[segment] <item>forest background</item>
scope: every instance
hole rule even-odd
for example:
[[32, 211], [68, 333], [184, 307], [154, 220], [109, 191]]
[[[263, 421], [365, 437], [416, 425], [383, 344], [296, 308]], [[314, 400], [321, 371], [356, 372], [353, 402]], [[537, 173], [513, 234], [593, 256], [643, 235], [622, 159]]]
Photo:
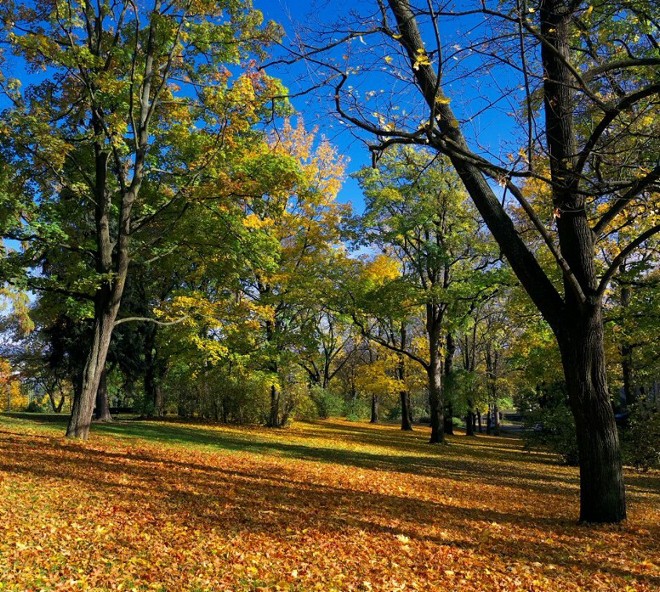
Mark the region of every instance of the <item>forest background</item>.
[[[71, 410], [67, 435], [87, 439], [91, 419], [110, 421], [111, 407], [137, 409], [145, 418], [173, 414], [282, 427], [292, 419], [341, 415], [397, 420], [406, 431], [421, 419], [431, 423], [431, 441], [439, 444], [458, 422], [472, 436], [482, 426], [497, 431], [502, 406], [517, 408], [568, 461], [581, 464], [583, 520], [617, 522], [626, 516], [615, 410], [630, 426], [629, 461], [646, 467], [658, 461], [652, 445], [657, 428], [657, 213], [657, 26], [648, 3], [593, 3], [458, 7], [377, 2], [354, 10], [321, 3], [296, 33], [266, 22], [245, 3], [197, 1], [134, 8], [131, 3], [9, 2], [3, 6], [2, 218], [6, 314], [3, 380], [9, 406]], [[358, 187], [364, 203], [350, 211]]]

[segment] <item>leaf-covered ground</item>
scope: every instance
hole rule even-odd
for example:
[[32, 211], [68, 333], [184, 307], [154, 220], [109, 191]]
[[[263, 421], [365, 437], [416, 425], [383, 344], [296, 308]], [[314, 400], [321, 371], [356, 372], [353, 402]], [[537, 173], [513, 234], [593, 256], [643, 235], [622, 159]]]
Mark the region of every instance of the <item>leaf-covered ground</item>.
[[426, 445], [427, 429], [402, 434], [395, 426], [371, 426], [340, 421], [299, 424], [285, 431], [165, 422], [127, 422], [94, 427], [92, 439], [84, 444], [63, 440], [63, 423], [6, 416], [0, 418], [0, 590], [168, 590], [268, 591], [523, 590], [655, 590], [659, 588], [660, 495], [658, 474], [627, 473], [629, 520], [625, 525], [589, 527], [576, 524], [578, 486], [576, 470], [555, 465], [549, 455], [524, 453], [519, 439], [508, 438], [450, 436], [450, 447]]

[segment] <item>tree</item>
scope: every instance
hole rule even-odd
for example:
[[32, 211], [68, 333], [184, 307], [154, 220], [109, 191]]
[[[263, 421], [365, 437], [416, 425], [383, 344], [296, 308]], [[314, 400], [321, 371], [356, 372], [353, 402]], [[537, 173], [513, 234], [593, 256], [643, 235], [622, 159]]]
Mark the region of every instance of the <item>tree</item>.
[[[458, 7], [397, 0], [376, 3], [373, 11], [341, 26], [349, 50], [344, 52], [349, 64], [339, 63], [317, 46], [302, 52], [332, 77], [335, 106], [342, 119], [372, 134], [374, 155], [392, 143], [421, 143], [447, 155], [526, 292], [552, 329], [558, 344], [579, 446], [581, 487], [580, 520], [588, 522], [617, 522], [626, 518], [625, 496], [618, 439], [606, 380], [602, 314], [603, 294], [623, 258], [660, 229], [657, 222], [660, 167], [653, 161], [658, 152], [657, 107], [660, 88], [656, 78], [658, 33], [651, 2], [569, 2], [565, 0], [542, 0], [538, 2], [480, 3]], [[509, 159], [499, 160], [468, 141], [469, 122], [482, 111], [512, 98], [518, 105], [523, 132]], [[656, 221], [626, 244], [608, 265], [599, 265], [596, 246], [603, 236], [616, 231], [618, 216], [634, 203]], [[492, 181], [496, 181], [521, 205], [560, 270], [561, 281], [556, 284], [539, 263], [515, 225]], [[532, 177], [548, 185], [554, 232], [515, 181]], [[392, 78], [392, 93], [378, 93], [357, 95], [363, 80], [375, 85], [373, 47], [383, 56], [376, 66]], [[402, 84], [407, 92], [414, 88], [421, 102], [385, 103]], [[535, 167], [536, 156], [547, 164], [547, 176]], [[471, 88], [497, 81], [474, 97]], [[373, 53], [360, 55], [361, 44]], [[464, 28], [458, 35], [451, 22]], [[336, 49], [339, 40], [327, 45]]]
[[272, 183], [267, 176], [261, 180], [262, 188], [260, 199], [252, 203], [246, 223], [253, 227], [264, 231], [274, 248], [274, 259], [271, 265], [254, 268], [242, 283], [243, 296], [266, 313], [262, 317], [263, 345], [259, 353], [263, 358], [265, 368], [271, 375], [270, 397], [272, 406], [266, 424], [271, 427], [282, 427], [292, 411], [293, 400], [287, 397], [281, 383], [287, 374], [296, 374], [289, 366], [300, 363], [300, 354], [304, 349], [310, 326], [322, 311], [326, 296], [324, 292], [335, 261], [343, 257], [339, 242], [339, 221], [348, 211], [346, 206], [337, 203], [335, 199], [341, 185], [344, 163], [327, 140], [323, 139], [315, 146], [314, 134], [306, 131], [301, 120], [295, 127], [286, 122], [279, 134], [272, 139], [272, 147], [275, 153], [292, 160], [296, 163], [296, 175], [291, 184]]
[[[378, 288], [379, 298], [375, 291], [364, 296], [364, 305], [376, 319], [387, 320], [388, 327], [382, 335], [372, 329], [367, 330], [369, 337], [422, 365], [427, 373], [431, 424], [431, 444], [444, 441], [443, 365], [445, 361], [442, 352], [447, 333], [451, 333], [469, 308], [468, 303], [484, 297], [491, 289], [486, 271], [490, 263], [488, 243], [474, 240], [480, 233], [478, 217], [466, 202], [457, 177], [444, 159], [410, 147], [387, 150], [374, 168], [363, 169], [357, 176], [365, 193], [366, 209], [355, 230], [364, 243], [375, 245], [400, 263], [401, 274], [392, 281]], [[404, 302], [404, 316], [413, 308], [422, 307], [427, 351], [422, 355], [412, 350], [401, 325], [406, 317], [391, 322]], [[378, 314], [379, 301], [386, 314]], [[376, 325], [384, 329], [382, 321]], [[374, 298], [373, 304], [365, 301]]]
[[[23, 202], [13, 210], [19, 213], [11, 236], [37, 244], [55, 241], [71, 253], [86, 249], [91, 255], [94, 312], [91, 344], [84, 368], [81, 394], [75, 398], [67, 436], [87, 439], [93, 407], [139, 233], [162, 212], [184, 207], [185, 200], [205, 185], [209, 194], [217, 185], [228, 160], [254, 133], [252, 127], [272, 115], [273, 104], [266, 98], [284, 94], [279, 84], [262, 73], [249, 69], [232, 83], [228, 66], [239, 65], [277, 34], [276, 26], [261, 27], [261, 15], [246, 2], [211, 2], [207, 0], [153, 0], [149, 9], [127, 0], [112, 3], [69, 0], [4, 3], [0, 11], [3, 39], [30, 70], [46, 70], [45, 79], [37, 79], [21, 94], [18, 80], [3, 79], [3, 89], [12, 106], [3, 113], [1, 133], [7, 156], [17, 169], [15, 180], [22, 189]], [[60, 208], [62, 191], [87, 211], [93, 232], [83, 246], [71, 241], [59, 224], [66, 214]]]

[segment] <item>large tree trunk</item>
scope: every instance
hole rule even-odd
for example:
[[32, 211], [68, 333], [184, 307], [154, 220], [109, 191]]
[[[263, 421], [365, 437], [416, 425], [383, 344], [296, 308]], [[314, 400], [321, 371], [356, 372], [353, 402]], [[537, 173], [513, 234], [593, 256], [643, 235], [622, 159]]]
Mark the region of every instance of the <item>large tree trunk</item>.
[[[104, 280], [95, 295], [95, 316], [92, 342], [83, 372], [81, 393], [79, 397], [74, 398], [71, 415], [65, 436], [74, 438], [87, 439], [93, 414], [95, 400], [108, 352], [128, 273], [129, 259], [130, 213], [138, 191], [141, 174], [136, 173], [132, 189], [122, 194], [116, 241], [111, 238], [111, 215], [113, 208], [112, 195], [107, 186], [108, 162], [109, 155], [105, 147], [98, 141], [94, 143], [95, 155], [95, 207], [96, 271], [103, 276], [113, 275], [113, 280]], [[104, 129], [98, 113], [94, 113], [92, 117], [94, 130], [99, 138], [103, 137]], [[140, 162], [145, 157], [143, 153]]]
[[107, 382], [107, 370], [105, 367], [101, 374], [96, 396], [95, 419], [101, 422], [111, 422], [112, 418], [109, 406]]
[[606, 370], [604, 361], [602, 320], [599, 307], [590, 318], [567, 324], [566, 336], [559, 341], [569, 398], [576, 425], [580, 472], [580, 520], [584, 522], [617, 522], [626, 518], [625, 496], [618, 435], [606, 381]]
[[573, 15], [568, 4], [561, 0], [544, 0], [541, 4], [541, 31], [548, 42], [540, 48], [546, 74], [543, 84], [547, 139], [552, 180], [556, 181], [552, 188], [553, 205], [559, 213], [557, 223], [561, 252], [571, 270], [564, 272], [565, 307], [555, 331], [558, 340], [570, 403], [575, 420], [580, 461], [581, 491], [580, 520], [588, 522], [618, 522], [626, 517], [624, 488], [618, 436], [606, 381], [601, 298], [597, 293], [599, 284], [594, 261], [594, 236], [586, 215], [584, 194], [579, 191], [579, 178], [574, 172], [577, 154], [573, 119], [574, 114], [573, 77], [567, 66], [570, 61], [570, 43]]

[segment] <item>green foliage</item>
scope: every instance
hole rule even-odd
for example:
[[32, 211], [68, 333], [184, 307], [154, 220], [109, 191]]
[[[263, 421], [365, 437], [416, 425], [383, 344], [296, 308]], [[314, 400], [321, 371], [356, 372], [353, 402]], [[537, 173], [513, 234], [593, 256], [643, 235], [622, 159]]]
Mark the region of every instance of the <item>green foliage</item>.
[[356, 422], [363, 421], [369, 418], [371, 412], [369, 402], [360, 398], [350, 400], [345, 404], [344, 413], [347, 420]]
[[564, 463], [571, 466], [577, 465], [579, 460], [575, 427], [573, 416], [568, 406], [563, 383], [556, 383], [544, 389], [542, 393], [538, 393], [532, 409], [524, 413], [524, 420], [525, 430], [523, 437], [526, 449], [546, 449], [560, 456]]
[[36, 400], [32, 400], [27, 406], [24, 410], [25, 412], [34, 413], [42, 413], [44, 412], [44, 408], [41, 402], [40, 402]]
[[316, 407], [318, 418], [325, 419], [342, 415], [344, 408], [344, 400], [340, 395], [330, 390], [324, 388], [318, 385], [313, 385], [310, 389], [310, 397]]
[[634, 407], [622, 432], [622, 448], [624, 463], [633, 466], [637, 469], [643, 471], [660, 468], [660, 411], [654, 406], [645, 402], [640, 402]]

